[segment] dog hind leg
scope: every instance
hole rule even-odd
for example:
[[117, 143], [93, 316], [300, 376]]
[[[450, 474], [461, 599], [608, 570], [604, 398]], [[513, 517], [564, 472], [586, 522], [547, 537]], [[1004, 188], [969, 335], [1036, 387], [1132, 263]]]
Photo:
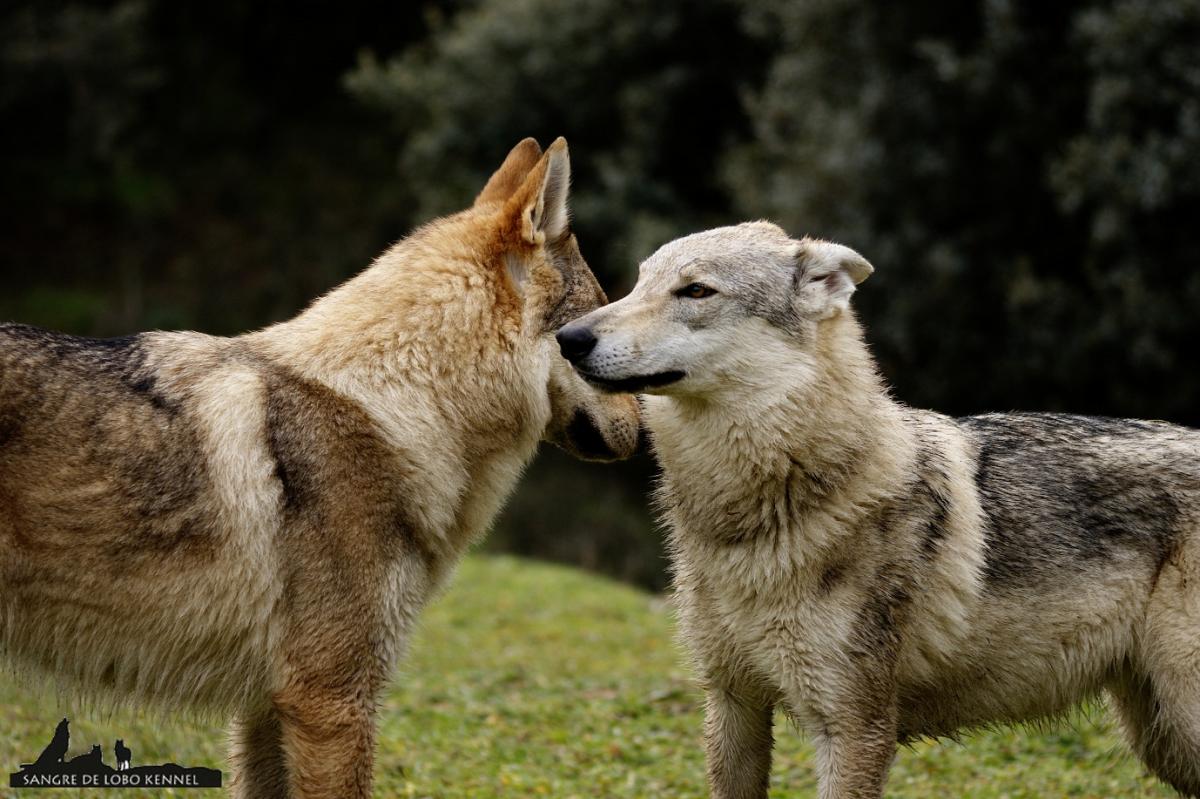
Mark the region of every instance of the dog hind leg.
[[1181, 725], [1176, 713], [1165, 709], [1150, 679], [1143, 675], [1129, 676], [1119, 684], [1110, 688], [1128, 740], [1135, 753], [1155, 775], [1185, 796], [1200, 798], [1200, 739]]
[[1128, 738], [1134, 750], [1153, 773], [1185, 796], [1200, 798], [1200, 535], [1195, 535], [1162, 568], [1149, 603], [1145, 628], [1137, 655], [1137, 667], [1111, 687]]
[[279, 717], [273, 710], [269, 709], [246, 715], [235, 723], [231, 735], [232, 742], [231, 757], [234, 768], [234, 775], [231, 787], [233, 796], [239, 799], [285, 799], [289, 796], [287, 767], [282, 742], [282, 732]]

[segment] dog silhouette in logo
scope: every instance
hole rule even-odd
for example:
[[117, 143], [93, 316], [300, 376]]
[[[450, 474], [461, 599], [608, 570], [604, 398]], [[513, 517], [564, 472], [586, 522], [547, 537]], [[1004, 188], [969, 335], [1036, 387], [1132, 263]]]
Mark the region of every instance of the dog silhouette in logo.
[[[50, 782], [32, 782], [25, 778], [31, 775], [48, 775], [59, 776], [82, 775], [97, 778], [125, 771], [132, 771], [132, 752], [123, 739], [116, 739], [113, 750], [116, 760], [116, 768], [105, 762], [101, 745], [92, 745], [90, 751], [72, 758], [67, 755], [70, 745], [69, 720], [63, 719], [58, 725], [51, 741], [34, 763], [24, 763], [20, 765], [21, 773], [10, 775], [10, 785], [46, 785]], [[220, 770], [200, 766], [188, 767], [169, 762], [160, 765], [140, 764], [136, 771], [137, 776], [156, 777], [188, 778], [184, 785], [207, 788], [220, 788], [223, 781]], [[91, 784], [98, 785], [94, 779]]]
[[58, 725], [51, 741], [31, 766], [36, 769], [45, 769], [62, 762], [68, 750], [70, 739], [68, 719], [64, 718]]
[[70, 765], [77, 768], [82, 767], [98, 767], [103, 765], [102, 751], [100, 745], [93, 745], [91, 751], [73, 758], [69, 761]]
[[114, 751], [116, 758], [118, 771], [130, 768], [131, 755], [131, 751], [124, 743], [123, 739], [117, 739], [115, 743]]

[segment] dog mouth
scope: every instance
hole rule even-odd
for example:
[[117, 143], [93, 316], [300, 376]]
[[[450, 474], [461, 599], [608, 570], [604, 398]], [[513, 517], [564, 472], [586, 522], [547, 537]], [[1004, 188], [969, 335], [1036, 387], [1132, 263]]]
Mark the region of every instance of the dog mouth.
[[605, 378], [577, 368], [577, 371], [584, 380], [598, 388], [615, 393], [636, 393], [645, 389], [665, 386], [683, 379], [687, 375], [683, 370], [672, 370], [646, 375], [635, 376], [617, 379]]

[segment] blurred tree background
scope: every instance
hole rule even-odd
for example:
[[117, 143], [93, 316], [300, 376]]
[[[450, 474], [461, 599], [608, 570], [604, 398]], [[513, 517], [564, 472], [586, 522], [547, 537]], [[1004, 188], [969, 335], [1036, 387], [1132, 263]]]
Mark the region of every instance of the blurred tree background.
[[[144, 328], [189, 328], [229, 334], [282, 319], [357, 270], [416, 223], [466, 205], [510, 146], [525, 135], [569, 138], [574, 158], [576, 226], [584, 252], [613, 297], [631, 287], [639, 261], [675, 235], [753, 217], [773, 218], [794, 233], [838, 239], [862, 251], [878, 268], [856, 299], [881, 367], [902, 400], [956, 414], [1005, 409], [1054, 410], [1159, 418], [1200, 425], [1200, 371], [1195, 353], [1200, 296], [1200, 0], [853, 2], [849, 0], [702, 0], [668, 5], [619, 0], [446, 0], [387, 4], [100, 2], [38, 0], [0, 9], [1, 270], [0, 316], [83, 334], [112, 335]], [[490, 546], [586, 565], [651, 587], [665, 584], [660, 544], [645, 503], [654, 468], [645, 459], [617, 467], [586, 466], [547, 451], [532, 468]]]

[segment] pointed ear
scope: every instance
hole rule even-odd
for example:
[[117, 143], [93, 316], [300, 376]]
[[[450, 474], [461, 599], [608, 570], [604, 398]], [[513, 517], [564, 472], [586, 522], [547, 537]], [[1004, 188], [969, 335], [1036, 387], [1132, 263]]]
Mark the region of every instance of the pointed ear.
[[474, 206], [495, 203], [502, 203], [510, 198], [521, 185], [542, 154], [540, 146], [534, 138], [525, 138], [510, 151], [502, 164], [489, 180], [474, 202]]
[[522, 185], [509, 200], [506, 209], [510, 215], [518, 216], [517, 221], [522, 238], [529, 244], [536, 244], [560, 239], [569, 230], [569, 194], [570, 172], [569, 155], [565, 139], [560, 137], [552, 144], [526, 177]]
[[810, 315], [820, 319], [829, 318], [848, 308], [850, 299], [857, 286], [873, 273], [874, 268], [862, 255], [847, 247], [831, 242], [806, 238], [796, 243], [797, 268], [795, 273], [796, 287]]

